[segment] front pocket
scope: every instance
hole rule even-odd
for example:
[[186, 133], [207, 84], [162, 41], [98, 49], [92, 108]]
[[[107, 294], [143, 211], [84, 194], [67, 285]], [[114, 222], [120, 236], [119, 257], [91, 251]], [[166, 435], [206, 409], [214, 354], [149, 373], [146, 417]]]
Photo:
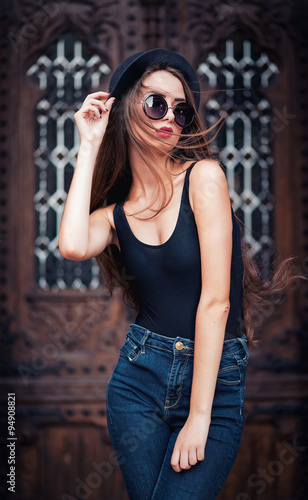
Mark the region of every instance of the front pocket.
[[238, 385], [241, 383], [241, 379], [240, 370], [237, 362], [233, 358], [231, 359], [222, 361], [218, 372], [217, 383], [220, 383], [226, 385]]
[[119, 353], [119, 355], [124, 357], [126, 358], [130, 361], [134, 363], [137, 359], [139, 356], [141, 352], [141, 345], [139, 344], [135, 341], [130, 338], [127, 335], [124, 343], [121, 347]]

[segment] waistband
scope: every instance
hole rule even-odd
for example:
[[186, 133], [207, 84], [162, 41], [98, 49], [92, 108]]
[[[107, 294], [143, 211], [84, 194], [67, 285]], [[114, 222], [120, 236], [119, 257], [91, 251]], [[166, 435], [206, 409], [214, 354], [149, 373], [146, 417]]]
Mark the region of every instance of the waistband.
[[[184, 354], [192, 354], [194, 350], [195, 341], [181, 336], [169, 337], [159, 334], [135, 323], [130, 323], [127, 335], [131, 332], [134, 337], [139, 343], [141, 345], [148, 343], [166, 348], [174, 352], [183, 351]], [[225, 339], [223, 345], [223, 355], [234, 352], [234, 348], [241, 344], [245, 351], [248, 358], [247, 336], [243, 333], [242, 337], [236, 337], [232, 339]]]

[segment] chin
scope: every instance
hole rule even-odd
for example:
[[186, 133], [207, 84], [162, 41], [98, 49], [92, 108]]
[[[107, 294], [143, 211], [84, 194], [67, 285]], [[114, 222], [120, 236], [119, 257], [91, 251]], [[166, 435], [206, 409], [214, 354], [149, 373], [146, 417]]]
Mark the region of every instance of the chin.
[[151, 144], [156, 146], [160, 151], [165, 151], [163, 152], [169, 153], [177, 146], [178, 142], [178, 140], [175, 142], [172, 141], [172, 138], [169, 138], [165, 140], [167, 141], [162, 140], [158, 140], [155, 138], [152, 139]]

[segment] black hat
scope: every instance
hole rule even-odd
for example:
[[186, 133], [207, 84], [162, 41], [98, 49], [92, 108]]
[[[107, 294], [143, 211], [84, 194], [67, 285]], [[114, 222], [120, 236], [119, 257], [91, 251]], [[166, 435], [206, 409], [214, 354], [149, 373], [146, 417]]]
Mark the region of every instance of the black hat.
[[121, 63], [114, 73], [111, 79], [109, 89], [110, 95], [120, 99], [125, 91], [131, 87], [143, 74], [146, 69], [153, 64], [158, 63], [166, 63], [170, 66], [180, 71], [184, 77], [193, 94], [196, 107], [198, 110], [200, 99], [200, 88], [197, 76], [193, 68], [183, 56], [173, 51], [166, 49], [157, 48], [144, 52], [139, 52], [129, 57]]

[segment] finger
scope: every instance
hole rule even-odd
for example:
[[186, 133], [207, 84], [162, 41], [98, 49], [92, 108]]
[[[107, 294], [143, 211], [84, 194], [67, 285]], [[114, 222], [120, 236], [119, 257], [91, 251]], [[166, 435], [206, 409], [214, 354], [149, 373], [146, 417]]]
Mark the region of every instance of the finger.
[[180, 452], [180, 465], [181, 469], [190, 469], [191, 467], [190, 463], [189, 465], [188, 454], [188, 450], [184, 450]]
[[100, 118], [100, 114], [98, 108], [92, 105], [87, 105], [83, 110], [83, 114], [84, 118], [87, 114], [92, 114], [92, 118], [93, 116], [94, 115], [90, 112], [93, 112], [96, 117], [97, 115], [97, 118]]
[[197, 448], [197, 457], [198, 461], [200, 461], [204, 460], [204, 448]]
[[86, 105], [91, 104], [98, 107], [101, 111], [102, 112], [108, 112], [111, 108], [116, 98], [114, 97], [111, 98], [107, 100], [109, 101], [105, 101], [103, 102], [97, 99], [91, 99], [88, 104]]
[[198, 461], [196, 449], [195, 448], [190, 450], [189, 449], [188, 458], [189, 456], [188, 461], [191, 466], [195, 465]]
[[105, 106], [107, 109], [109, 111], [114, 103], [116, 99], [115, 97], [112, 97], [110, 98], [106, 101]]
[[88, 102], [90, 99], [94, 98], [101, 99], [105, 98], [106, 99], [111, 94], [108, 92], [99, 91], [97, 92], [93, 92], [95, 93], [88, 94], [84, 101], [84, 103]]
[[91, 99], [88, 103], [98, 107], [98, 108], [102, 110], [100, 111], [105, 111], [107, 110], [106, 107], [105, 103], [97, 99]]
[[180, 454], [179, 450], [175, 448], [174, 447], [173, 453], [171, 458], [171, 462], [170, 462], [172, 467], [176, 472], [180, 472], [181, 470], [180, 465], [179, 467]]

